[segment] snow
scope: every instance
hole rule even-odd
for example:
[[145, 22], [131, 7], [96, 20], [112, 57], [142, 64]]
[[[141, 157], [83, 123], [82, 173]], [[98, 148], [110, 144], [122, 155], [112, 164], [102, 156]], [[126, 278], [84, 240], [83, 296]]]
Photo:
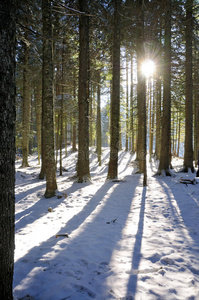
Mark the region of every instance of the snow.
[[[136, 164], [131, 162], [135, 159], [129, 152], [119, 151], [119, 182], [106, 181], [109, 156], [109, 148], [103, 148], [102, 166], [98, 166], [97, 157], [93, 148], [91, 151], [90, 160], [92, 183], [74, 183], [75, 167], [78, 153], [71, 153], [62, 161], [66, 170], [61, 177], [57, 174], [57, 179], [59, 191], [56, 197], [49, 199], [44, 199], [45, 181], [37, 179], [41, 167], [37, 165], [37, 157], [31, 156], [29, 168], [20, 168], [20, 160], [16, 164], [16, 237], [14, 287], [14, 293], [15, 299], [53, 300], [109, 300], [113, 299], [122, 300], [195, 300], [199, 299], [199, 184], [193, 185], [180, 183], [180, 177], [194, 179], [194, 174], [176, 173], [182, 167], [183, 159], [173, 159], [175, 177], [153, 176], [157, 169], [157, 162], [148, 163], [148, 187], [142, 187], [142, 175], [136, 173]], [[68, 236], [55, 236], [68, 233]], [[51, 207], [53, 211], [47, 211]]]

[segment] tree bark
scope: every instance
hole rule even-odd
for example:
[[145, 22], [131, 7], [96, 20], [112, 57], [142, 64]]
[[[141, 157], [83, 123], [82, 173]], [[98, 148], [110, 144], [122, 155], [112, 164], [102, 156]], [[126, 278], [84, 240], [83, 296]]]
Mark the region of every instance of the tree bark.
[[163, 171], [167, 175], [171, 176], [170, 169], [170, 138], [171, 132], [170, 134], [171, 128], [171, 4], [170, 0], [166, 0], [165, 3], [165, 45], [164, 62], [163, 85], [164, 89], [163, 90], [163, 106], [162, 127], [162, 131], [161, 148], [159, 168], [158, 172], [160, 175]]
[[137, 82], [137, 96], [138, 118], [138, 137], [137, 152], [137, 156], [139, 163], [139, 171], [144, 174], [143, 185], [146, 186], [147, 177], [146, 168], [146, 80], [141, 68], [142, 63], [145, 58], [144, 41], [144, 9], [142, 1], [138, 0], [139, 9], [140, 13], [138, 17], [137, 24]]
[[35, 88], [35, 102], [36, 120], [37, 137], [37, 141], [38, 157], [38, 164], [40, 164], [41, 148], [41, 124], [42, 104], [41, 91], [41, 87], [37, 82], [37, 86]]
[[45, 197], [50, 198], [54, 196], [57, 188], [56, 177], [55, 150], [54, 152], [54, 110], [53, 87], [53, 70], [52, 47], [52, 22], [51, 18], [52, 16], [51, 5], [51, 1], [47, 0], [42, 0], [42, 10], [43, 32], [43, 75], [42, 73], [43, 91], [42, 97], [43, 105], [43, 137], [45, 156], [45, 164], [46, 182], [46, 186]]
[[110, 134], [111, 138], [110, 143], [110, 157], [108, 169], [108, 174], [107, 179], [113, 179], [117, 178], [118, 174], [118, 161], [119, 139], [119, 135], [120, 127], [119, 123], [120, 115], [120, 16], [121, 0], [114, 0], [114, 22], [113, 45], [113, 71], [112, 86], [111, 109], [111, 113]]
[[133, 85], [134, 87], [133, 78], [133, 51], [131, 51], [131, 78], [130, 95], [130, 104], [131, 110], [130, 115], [131, 113], [130, 120], [130, 125], [131, 131], [130, 129], [131, 135], [131, 152], [134, 153], [135, 151], [135, 141], [134, 124], [134, 98], [133, 100], [134, 96], [134, 92]]
[[192, 172], [194, 172], [193, 161], [193, 95], [192, 88], [193, 90], [192, 68], [192, 33], [193, 29], [192, 20], [192, 16], [193, 0], [187, 0], [186, 3], [186, 28], [185, 32], [186, 36], [186, 61], [185, 65], [186, 71], [185, 70], [186, 75], [185, 86], [186, 90], [185, 111], [185, 147], [184, 162], [184, 166], [183, 170], [184, 172], [188, 172], [189, 168]]
[[80, 11], [86, 13], [80, 15], [79, 20], [80, 47], [79, 60], [79, 89], [78, 98], [79, 114], [78, 147], [77, 177], [77, 182], [82, 182], [89, 181], [90, 177], [89, 160], [89, 112], [88, 89], [88, 74], [89, 52], [89, 17], [85, 14], [88, 13], [88, 0], [79, 0], [79, 7]]
[[0, 70], [0, 127], [1, 131], [0, 138], [0, 229], [1, 227], [0, 236], [0, 299], [5, 300], [13, 300], [13, 279], [14, 257], [14, 229], [15, 197], [14, 193], [15, 179], [15, 43], [16, 21], [16, 1], [14, 0], [0, 1], [0, 59], [1, 63]]
[[26, 32], [25, 34], [25, 41], [23, 42], [24, 50], [24, 59], [23, 80], [23, 119], [22, 140], [22, 167], [27, 167], [29, 166], [28, 161], [29, 147], [29, 143], [30, 123], [30, 103], [29, 84], [30, 84], [29, 79], [28, 60], [29, 62], [29, 51], [28, 36]]
[[155, 150], [157, 158], [160, 159], [161, 147], [161, 123], [162, 119], [161, 112], [161, 82], [160, 75], [159, 73], [157, 78], [156, 85], [156, 150]]
[[99, 166], [101, 166], [101, 155], [102, 151], [101, 149], [102, 145], [101, 128], [101, 107], [100, 90], [100, 70], [97, 70], [97, 84], [98, 82], [97, 89], [97, 122], [96, 127], [97, 147], [97, 151]]
[[127, 48], [126, 51], [126, 142], [125, 151], [128, 151], [129, 149], [129, 100], [128, 83], [128, 59]]

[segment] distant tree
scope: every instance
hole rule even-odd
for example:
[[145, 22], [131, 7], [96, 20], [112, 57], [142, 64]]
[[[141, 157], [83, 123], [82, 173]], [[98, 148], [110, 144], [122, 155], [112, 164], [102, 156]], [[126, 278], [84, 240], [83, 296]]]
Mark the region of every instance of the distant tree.
[[185, 29], [186, 41], [186, 58], [185, 69], [186, 75], [185, 88], [186, 92], [185, 111], [185, 147], [184, 162], [184, 166], [183, 171], [188, 172], [189, 168], [193, 172], [194, 172], [193, 161], [193, 90], [192, 67], [192, 49], [193, 21], [192, 16], [193, 4], [193, 0], [187, 0], [185, 5], [186, 11], [186, 22], [185, 26], [186, 30]]
[[52, 14], [51, 9], [51, 1], [47, 0], [42, 0], [42, 10], [43, 32], [43, 58], [42, 81], [42, 140], [43, 144], [42, 163], [45, 167], [46, 182], [46, 186], [45, 197], [48, 198], [53, 197], [57, 188], [56, 177], [55, 153], [54, 148], [54, 112], [53, 89], [53, 72], [52, 49], [52, 22], [51, 18]]
[[171, 175], [170, 170], [170, 152], [171, 118], [171, 1], [169, 0], [164, 1], [165, 13], [165, 46], [164, 57], [163, 80], [163, 106], [162, 127], [162, 131], [161, 148], [159, 168], [158, 173], [161, 174], [163, 170], [166, 175]]
[[28, 34], [26, 30], [23, 40], [22, 44], [23, 44], [24, 53], [23, 64], [24, 64], [23, 71], [23, 111], [23, 115], [22, 144], [22, 167], [28, 167], [29, 142], [30, 124], [30, 93], [29, 86], [30, 88], [29, 73], [29, 68], [28, 64], [29, 60], [29, 52], [30, 44], [28, 40]]
[[0, 229], [1, 227], [0, 236], [0, 299], [5, 300], [12, 300], [13, 298], [12, 286], [13, 282], [14, 254], [14, 216], [15, 198], [14, 194], [15, 178], [15, 43], [16, 21], [16, 5], [17, 1], [14, 0], [0, 1], [0, 65], [1, 63], [0, 72], [0, 128], [1, 132], [0, 137]]
[[128, 151], [129, 149], [129, 96], [128, 79], [128, 71], [129, 73], [128, 63], [129, 61], [127, 48], [126, 50], [126, 135], [125, 139], [126, 139], [125, 147], [125, 151]]
[[37, 83], [35, 87], [35, 104], [36, 122], [37, 136], [37, 140], [38, 158], [38, 164], [40, 164], [41, 148], [41, 126], [42, 108], [42, 102], [41, 89], [41, 84], [39, 83]]
[[79, 44], [80, 49], [79, 58], [79, 89], [78, 98], [79, 116], [78, 139], [78, 151], [77, 174], [77, 181], [81, 183], [82, 182], [89, 180], [90, 176], [89, 161], [89, 113], [88, 90], [88, 79], [89, 47], [89, 27], [88, 4], [88, 0], [79, 0], [79, 9], [81, 13], [79, 17], [79, 38], [80, 46]]
[[119, 134], [120, 128], [119, 124], [120, 114], [120, 29], [121, 23], [120, 25], [121, 19], [120, 13], [121, 5], [121, 0], [114, 0], [114, 22], [113, 45], [113, 52], [112, 56], [113, 62], [113, 69], [112, 86], [111, 109], [111, 114], [110, 133], [111, 137], [110, 144], [110, 157], [108, 169], [108, 174], [107, 178], [112, 179], [117, 178], [118, 174], [118, 161], [119, 139]]
[[97, 151], [99, 165], [101, 166], [101, 155], [102, 151], [101, 149], [102, 145], [102, 141], [101, 124], [101, 99], [100, 90], [101, 92], [100, 85], [100, 77], [101, 73], [100, 70], [101, 69], [97, 70], [97, 84], [98, 82], [97, 89], [97, 116], [96, 129], [96, 133]]

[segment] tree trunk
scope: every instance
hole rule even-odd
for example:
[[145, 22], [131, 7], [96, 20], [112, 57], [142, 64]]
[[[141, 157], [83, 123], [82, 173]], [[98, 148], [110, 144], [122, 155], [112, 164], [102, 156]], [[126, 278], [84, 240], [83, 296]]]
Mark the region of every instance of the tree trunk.
[[131, 129], [131, 150], [133, 154], [135, 151], [135, 142], [134, 125], [134, 101], [133, 97], [134, 99], [133, 82], [133, 51], [131, 51], [131, 78], [130, 95], [130, 99], [131, 115], [131, 119], [130, 123]]
[[[66, 84], [66, 38], [63, 38], [62, 49], [62, 80], [61, 95], [61, 99], [60, 116], [60, 152], [60, 176], [62, 176], [62, 155], [63, 139], [64, 141], [63, 136], [64, 135], [63, 128], [64, 104], [64, 96], [66, 92], [65, 91], [64, 85]], [[67, 143], [65, 146], [67, 150]]]
[[93, 139], [93, 84], [91, 83], [90, 99], [89, 104], [89, 142], [91, 147], [94, 146]]
[[127, 49], [126, 52], [126, 142], [125, 151], [128, 151], [129, 149], [129, 101], [128, 84], [128, 58]]
[[74, 79], [73, 94], [74, 100], [74, 104], [73, 119], [73, 125], [72, 123], [73, 128], [72, 131], [73, 129], [72, 140], [72, 150], [73, 152], [77, 151], [76, 144], [76, 137], [77, 133], [75, 132], [77, 132], [76, 127], [77, 129], [77, 119], [76, 104], [76, 85], [75, 76]]
[[139, 171], [144, 174], [143, 185], [146, 186], [147, 177], [146, 168], [146, 156], [147, 152], [146, 147], [146, 80], [141, 68], [143, 60], [145, 59], [144, 40], [144, 6], [141, 0], [138, 0], [139, 9], [140, 13], [138, 17], [137, 24], [137, 60], [137, 81], [138, 79], [137, 86], [137, 95], [138, 117], [138, 137], [137, 152], [137, 156], [139, 163]]
[[29, 142], [30, 122], [30, 103], [29, 86], [30, 82], [29, 81], [28, 60], [29, 62], [29, 51], [28, 36], [26, 32], [25, 35], [25, 41], [23, 42], [24, 48], [24, 60], [23, 79], [23, 120], [22, 139], [22, 167], [26, 167], [30, 166], [28, 164]]
[[90, 180], [89, 157], [89, 112], [88, 89], [88, 74], [89, 52], [89, 17], [85, 14], [88, 13], [88, 0], [79, 0], [79, 8], [82, 13], [79, 18], [80, 49], [79, 58], [79, 89], [78, 98], [79, 114], [78, 141], [79, 145], [78, 150], [77, 175], [77, 181], [81, 183]]
[[171, 176], [169, 165], [170, 167], [170, 142], [171, 120], [171, 4], [170, 0], [166, 0], [165, 3], [165, 47], [164, 62], [163, 85], [164, 86], [163, 93], [163, 105], [162, 128], [162, 136], [161, 145], [160, 162], [159, 167], [158, 174], [162, 174], [162, 170], [167, 175]]
[[119, 135], [120, 127], [119, 123], [120, 117], [120, 16], [121, 0], [114, 0], [114, 22], [113, 45], [113, 71], [112, 86], [111, 109], [111, 113], [110, 134], [111, 138], [110, 143], [110, 157], [108, 169], [108, 173], [107, 178], [109, 179], [113, 179], [117, 178], [118, 174], [118, 161], [119, 139]]
[[193, 30], [192, 21], [193, 23], [192, 16], [193, 0], [187, 0], [186, 3], [186, 31], [185, 29], [186, 37], [186, 61], [185, 65], [186, 71], [186, 75], [185, 86], [186, 90], [185, 111], [185, 147], [184, 162], [184, 166], [183, 171], [187, 173], [190, 168], [192, 172], [194, 172], [193, 161], [193, 95], [192, 88], [193, 90], [192, 70], [192, 32]]
[[41, 118], [42, 108], [41, 93], [41, 89], [39, 84], [37, 82], [37, 86], [35, 88], [35, 102], [36, 120], [37, 137], [37, 141], [38, 157], [38, 164], [40, 164], [41, 146]]
[[159, 75], [156, 82], [156, 155], [158, 159], [160, 159], [161, 145], [161, 120], [162, 122], [161, 113], [161, 82], [160, 75]]
[[45, 162], [46, 182], [46, 186], [45, 197], [50, 198], [54, 196], [57, 188], [56, 177], [55, 150], [54, 152], [54, 110], [53, 87], [53, 72], [52, 49], [52, 20], [51, 1], [47, 0], [42, 0], [42, 10], [43, 32], [43, 75], [42, 73], [43, 91], [42, 97], [43, 105], [43, 138], [45, 153]]
[[101, 130], [101, 106], [100, 99], [100, 70], [97, 70], [97, 83], [98, 81], [97, 90], [97, 122], [96, 127], [97, 147], [97, 151], [99, 166], [101, 166], [101, 155], [102, 151], [101, 149], [102, 145]]
[[15, 180], [15, 43], [16, 21], [16, 1], [12, 0], [0, 1], [0, 18], [1, 22], [0, 31], [0, 59], [1, 63], [0, 72], [0, 128], [1, 132], [0, 137], [0, 206], [0, 257], [0, 299], [5, 300], [13, 300], [13, 279], [14, 257], [14, 224], [15, 196], [14, 192]]

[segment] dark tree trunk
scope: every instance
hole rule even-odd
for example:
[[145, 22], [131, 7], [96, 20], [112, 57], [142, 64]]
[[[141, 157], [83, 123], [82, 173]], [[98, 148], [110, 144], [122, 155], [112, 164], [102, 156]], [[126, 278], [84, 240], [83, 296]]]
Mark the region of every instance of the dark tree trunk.
[[97, 147], [97, 151], [99, 166], [101, 166], [101, 155], [102, 151], [101, 149], [102, 145], [101, 130], [101, 110], [100, 87], [100, 70], [97, 70], [97, 84], [98, 82], [97, 89], [97, 118], [96, 131]]
[[184, 166], [184, 171], [187, 172], [190, 168], [192, 172], [194, 172], [193, 161], [193, 95], [192, 88], [193, 90], [192, 68], [192, 33], [193, 29], [192, 22], [193, 22], [192, 18], [193, 0], [187, 0], [186, 3], [186, 58], [186, 62], [185, 66], [186, 70], [186, 79], [185, 83], [186, 89], [185, 114], [185, 143]]
[[128, 151], [129, 149], [129, 99], [128, 82], [128, 57], [127, 48], [126, 51], [126, 140], [125, 151]]
[[77, 126], [77, 111], [75, 110], [76, 106], [76, 84], [75, 75], [74, 73], [74, 77], [73, 92], [74, 102], [73, 106], [74, 104], [73, 119], [73, 125], [72, 123], [73, 128], [72, 131], [73, 129], [72, 140], [72, 150], [73, 152], [77, 151], [76, 144], [76, 136], [77, 128], [76, 130]]
[[167, 175], [171, 176], [170, 169], [170, 138], [171, 132], [170, 134], [171, 128], [171, 0], [167, 0], [165, 3], [165, 45], [164, 62], [163, 85], [164, 89], [163, 90], [163, 105], [162, 128], [162, 133], [161, 146], [160, 161], [158, 173], [161, 174], [162, 170]]
[[30, 123], [30, 103], [29, 84], [30, 84], [29, 79], [28, 69], [29, 53], [28, 35], [25, 32], [25, 41], [23, 42], [24, 54], [24, 60], [23, 79], [23, 120], [22, 139], [22, 167], [28, 167], [29, 165], [28, 166], [29, 143]]
[[140, 13], [138, 17], [137, 24], [137, 76], [138, 80], [137, 87], [137, 96], [138, 118], [138, 137], [137, 152], [137, 156], [139, 163], [139, 171], [144, 174], [143, 185], [146, 186], [147, 177], [146, 170], [146, 80], [141, 68], [142, 63], [145, 58], [144, 41], [144, 8], [143, 4], [141, 0], [138, 0], [139, 9]]
[[0, 1], [0, 60], [1, 64], [0, 71], [0, 128], [1, 132], [0, 137], [0, 229], [1, 227], [0, 236], [0, 299], [5, 300], [13, 300], [13, 285], [14, 251], [14, 216], [15, 198], [14, 194], [15, 176], [15, 42], [16, 20], [16, 1], [12, 0]]
[[160, 159], [161, 145], [161, 111], [161, 81], [159, 73], [158, 76], [156, 83], [156, 150], [155, 150], [157, 158]]
[[38, 164], [40, 164], [41, 146], [41, 118], [42, 108], [41, 91], [41, 87], [37, 82], [37, 86], [35, 88], [35, 102], [36, 120], [37, 137], [37, 141], [38, 157]]
[[42, 91], [43, 113], [42, 115], [43, 119], [43, 143], [45, 155], [45, 164], [46, 182], [46, 186], [45, 197], [48, 198], [53, 197], [57, 188], [56, 177], [55, 150], [54, 152], [54, 112], [53, 89], [53, 72], [52, 49], [52, 22], [51, 18], [52, 16], [51, 5], [51, 1], [47, 0], [42, 0], [42, 10], [43, 32], [43, 72], [42, 77], [43, 87]]
[[89, 17], [83, 13], [88, 13], [88, 0], [79, 0], [79, 8], [82, 13], [79, 18], [80, 45], [79, 62], [79, 91], [78, 95], [79, 117], [78, 146], [77, 178], [77, 181], [81, 183], [90, 179], [89, 158], [89, 112], [88, 89], [88, 73], [89, 51]]
[[107, 179], [113, 179], [117, 178], [118, 174], [118, 160], [119, 140], [119, 136], [120, 126], [119, 122], [120, 116], [120, 16], [121, 0], [114, 0], [114, 25], [113, 48], [113, 71], [112, 86], [111, 109], [111, 113], [110, 134], [111, 138], [110, 143], [110, 157], [108, 169], [108, 174]]
[[134, 86], [133, 79], [133, 51], [131, 51], [131, 78], [130, 95], [130, 106], [131, 108], [130, 117], [131, 139], [131, 150], [133, 154], [135, 151], [135, 140], [134, 123], [134, 95], [133, 84]]

